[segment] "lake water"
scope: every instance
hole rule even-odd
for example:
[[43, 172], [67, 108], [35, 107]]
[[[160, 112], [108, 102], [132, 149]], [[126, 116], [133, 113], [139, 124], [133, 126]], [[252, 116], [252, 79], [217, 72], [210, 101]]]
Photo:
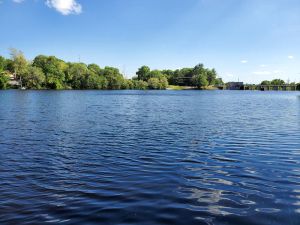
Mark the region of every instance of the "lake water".
[[161, 224], [248, 225], [252, 224], [267, 225], [300, 225], [300, 92], [198, 91], [11, 91], [0, 91], [0, 224], [137, 224]]

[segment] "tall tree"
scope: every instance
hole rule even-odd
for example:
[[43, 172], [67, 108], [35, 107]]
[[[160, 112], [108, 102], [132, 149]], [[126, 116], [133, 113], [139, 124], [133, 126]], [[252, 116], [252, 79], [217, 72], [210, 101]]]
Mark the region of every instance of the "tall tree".
[[67, 72], [68, 75], [67, 76], [69, 80], [72, 87], [72, 88], [77, 89], [84, 89], [86, 84], [86, 78], [88, 74], [88, 70], [87, 66], [83, 63], [70, 63]]
[[21, 78], [24, 73], [26, 70], [27, 64], [28, 64], [26, 59], [22, 51], [20, 51], [14, 48], [11, 48], [10, 51], [14, 76], [17, 78]]
[[141, 80], [146, 81], [150, 78], [149, 74], [151, 70], [150, 69], [148, 66], [142, 66], [141, 69], [140, 67], [136, 73], [137, 77], [138, 75], [138, 80]]
[[215, 85], [217, 77], [217, 73], [215, 69], [211, 69], [213, 70], [207, 70], [207, 80], [210, 86], [211, 85]]
[[68, 66], [64, 61], [59, 59], [54, 56], [50, 56], [38, 55], [33, 61], [33, 66], [41, 68], [46, 77], [46, 87], [52, 89], [61, 89], [65, 88], [65, 74], [67, 70]]
[[123, 76], [122, 76], [117, 68], [109, 67], [105, 67], [103, 73], [104, 77], [107, 79], [108, 83], [108, 89], [114, 89], [116, 90], [121, 89], [121, 88], [123, 84], [124, 80]]
[[0, 56], [0, 72], [6, 70], [6, 59], [2, 56]]

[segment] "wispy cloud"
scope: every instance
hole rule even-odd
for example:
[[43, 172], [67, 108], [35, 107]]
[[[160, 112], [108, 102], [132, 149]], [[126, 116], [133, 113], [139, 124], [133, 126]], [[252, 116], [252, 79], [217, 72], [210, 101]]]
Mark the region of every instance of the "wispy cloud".
[[[53, 8], [59, 12], [64, 15], [76, 14], [80, 14], [82, 11], [82, 6], [75, 0], [45, 0], [46, 5], [50, 8]], [[16, 3], [21, 3], [25, 1], [26, 0], [11, 0]]]
[[293, 58], [294, 60], [294, 56], [293, 55], [289, 55], [288, 58], [292, 60]]
[[75, 14], [80, 14], [82, 11], [82, 6], [74, 0], [47, 0], [46, 3], [46, 4], [48, 7], [56, 9], [59, 12], [64, 15]]
[[241, 60], [241, 63], [244, 64], [248, 63], [248, 60]]
[[263, 68], [267, 67], [267, 65], [263, 64], [261, 64], [260, 67]]

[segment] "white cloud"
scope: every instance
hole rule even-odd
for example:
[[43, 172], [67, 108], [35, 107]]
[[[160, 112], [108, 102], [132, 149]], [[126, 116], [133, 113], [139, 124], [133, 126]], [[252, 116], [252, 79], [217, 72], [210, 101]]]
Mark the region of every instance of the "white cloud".
[[294, 59], [294, 56], [290, 55], [287, 57], [290, 59]]
[[[64, 15], [75, 14], [80, 14], [82, 11], [82, 6], [75, 0], [45, 0], [45, 2], [48, 7], [56, 9], [59, 12]], [[26, 0], [11, 0], [16, 3], [21, 3], [25, 1]], [[2, 1], [0, 0], [0, 4]]]
[[241, 60], [241, 63], [244, 64], [248, 63], [248, 60]]
[[262, 64], [261, 63], [260, 67], [264, 68], [268, 66], [264, 64]]
[[82, 6], [74, 0], [47, 0], [46, 3], [46, 4], [48, 7], [56, 9], [59, 12], [64, 15], [75, 14], [80, 14], [82, 11]]
[[253, 73], [253, 74], [258, 75], [269, 75], [272, 73], [269, 71], [256, 71], [254, 72]]

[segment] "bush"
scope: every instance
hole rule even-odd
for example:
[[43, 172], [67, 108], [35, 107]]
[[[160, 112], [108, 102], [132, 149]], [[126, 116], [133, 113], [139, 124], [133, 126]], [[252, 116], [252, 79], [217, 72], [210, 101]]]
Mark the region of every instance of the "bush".
[[8, 78], [7, 74], [3, 73], [1, 74], [0, 75], [0, 89], [6, 89], [8, 88], [9, 76]]

